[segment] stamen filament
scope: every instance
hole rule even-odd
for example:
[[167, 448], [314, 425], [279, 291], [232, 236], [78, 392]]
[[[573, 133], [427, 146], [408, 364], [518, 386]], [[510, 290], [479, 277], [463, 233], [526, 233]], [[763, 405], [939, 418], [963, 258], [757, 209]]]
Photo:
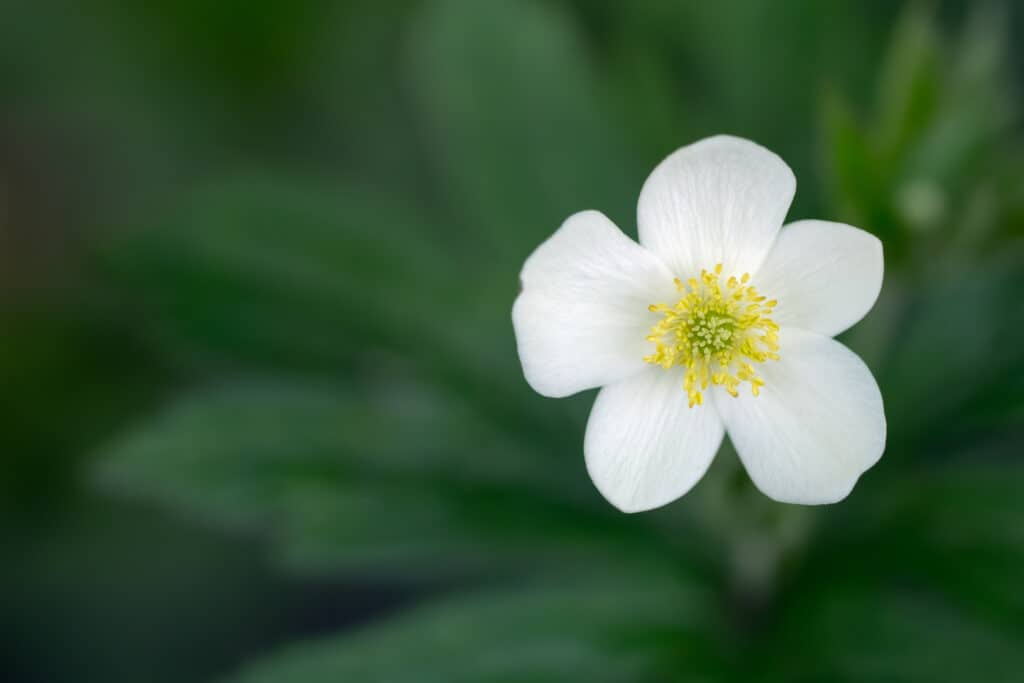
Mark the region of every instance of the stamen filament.
[[733, 397], [739, 396], [738, 386], [744, 382], [750, 383], [752, 395], [757, 396], [766, 382], [757, 374], [753, 364], [779, 359], [778, 325], [769, 317], [778, 302], [762, 295], [750, 284], [750, 273], [743, 273], [739, 280], [733, 275], [721, 284], [723, 265], [719, 262], [712, 271], [702, 270], [699, 278], [689, 278], [685, 283], [677, 277], [674, 282], [682, 297], [673, 305], [659, 303], [648, 306], [651, 312], [663, 314], [663, 318], [653, 326], [646, 339], [655, 345], [655, 352], [643, 358], [647, 362], [667, 369], [684, 367], [683, 389], [687, 392], [690, 407], [703, 405], [703, 394], [710, 385], [722, 386]]

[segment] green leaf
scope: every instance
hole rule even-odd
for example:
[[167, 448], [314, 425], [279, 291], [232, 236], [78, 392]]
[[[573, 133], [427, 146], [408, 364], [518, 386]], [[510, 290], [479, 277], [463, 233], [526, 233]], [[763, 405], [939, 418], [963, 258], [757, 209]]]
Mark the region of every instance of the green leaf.
[[[0, 514], [9, 521], [17, 519], [18, 505], [25, 504], [26, 519], [35, 519], [42, 504], [53, 514], [73, 503], [79, 464], [90, 449], [107, 439], [158, 399], [165, 376], [151, 354], [138, 341], [129, 325], [93, 308], [82, 291], [59, 303], [36, 301], [37, 310], [15, 312], [0, 305], [0, 406], [0, 428], [5, 440], [4, 457], [0, 458]], [[123, 373], [116, 383], [110, 377]]]
[[423, 607], [357, 633], [294, 646], [250, 665], [230, 680], [234, 683], [258, 683], [283, 680], [305, 683], [351, 680], [467, 682], [484, 681], [623, 681], [666, 680], [666, 676], [703, 681], [714, 655], [702, 631], [708, 624], [703, 616], [709, 597], [694, 587], [660, 573], [641, 570], [625, 576], [598, 578], [590, 576], [507, 589], [492, 589]]
[[173, 357], [206, 365], [339, 374], [391, 369], [407, 376], [423, 376], [458, 391], [511, 433], [522, 433], [546, 448], [569, 445], [571, 434], [564, 425], [579, 423], [578, 406], [564, 402], [553, 407], [522, 399], [529, 394], [515, 352], [510, 320], [514, 281], [505, 282], [506, 296], [495, 301], [482, 292], [494, 278], [473, 279], [454, 250], [435, 234], [423, 211], [353, 184], [266, 176], [214, 184], [195, 195], [162, 223], [129, 236], [108, 252], [107, 261], [118, 286], [131, 292], [161, 344]]
[[436, 324], [458, 280], [441, 248], [429, 238], [429, 227], [416, 210], [349, 185], [332, 187], [324, 181], [312, 182], [286, 178], [258, 177], [214, 184], [192, 196], [160, 225], [135, 233], [112, 249], [108, 259], [116, 276], [158, 315], [159, 328], [175, 343], [213, 354], [288, 363], [336, 364], [352, 351], [358, 335], [372, 339], [387, 336], [393, 343], [409, 348], [438, 333]]
[[111, 491], [156, 501], [216, 523], [266, 533], [288, 562], [303, 570], [372, 569], [424, 577], [433, 570], [447, 574], [477, 567], [525, 566], [605, 555], [612, 546], [627, 554], [650, 555], [662, 548], [642, 522], [618, 517], [590, 488], [578, 459], [560, 461], [499, 436], [466, 405], [447, 395], [402, 384], [380, 385], [373, 392], [356, 394], [306, 386], [245, 384], [201, 394], [177, 404], [111, 447], [102, 457], [98, 480]]
[[594, 69], [575, 26], [566, 14], [551, 6], [538, 3], [474, 3], [446, 1], [430, 3], [412, 30], [410, 69], [417, 98], [430, 130], [431, 152], [449, 203], [466, 232], [466, 238], [488, 250], [488, 272], [511, 282], [526, 255], [570, 215], [584, 208], [598, 208], [618, 220], [631, 220], [642, 172], [628, 158], [597, 93]]
[[1019, 588], [1019, 569], [1024, 561], [1024, 512], [1019, 504], [1024, 472], [1019, 463], [989, 459], [981, 463], [977, 452], [968, 460], [902, 470], [900, 475], [860, 489], [831, 520], [838, 522], [822, 529], [799, 574], [791, 578], [772, 632], [761, 646], [764, 659], [754, 658], [760, 668], [776, 672], [776, 680], [920, 683], [971, 680], [982, 670], [986, 681], [1016, 681], [1024, 665], [1018, 635], [1024, 627], [1024, 603]]
[[[894, 33], [881, 77], [878, 100], [871, 125], [860, 128], [838, 96], [830, 95], [825, 110], [834, 188], [843, 211], [885, 239], [889, 259], [901, 260], [910, 251], [925, 252], [929, 241], [909, 238], [931, 233], [946, 239], [966, 231], [993, 232], [991, 225], [976, 227], [978, 194], [991, 195], [992, 179], [1012, 130], [1014, 107], [1008, 94], [1012, 89], [1006, 73], [1005, 22], [993, 8], [971, 10], [963, 37], [948, 49], [931, 13], [919, 4], [909, 7]], [[1006, 198], [997, 196], [983, 221], [996, 224]], [[949, 251], [961, 251], [953, 244]]]
[[1024, 513], [1019, 504], [1020, 491], [1024, 485], [1024, 469], [1019, 463], [991, 459], [979, 462], [981, 454], [970, 453], [971, 462], [947, 465], [927, 473], [918, 473], [912, 493], [898, 494], [902, 503], [893, 506], [894, 514], [891, 523], [896, 529], [904, 529], [909, 559], [918, 561], [918, 569], [927, 572], [931, 581], [959, 599], [964, 607], [972, 609], [993, 620], [1012, 622], [1017, 629], [1024, 628], [1024, 598], [1019, 591], [1019, 568], [1024, 561]]
[[1024, 484], [1024, 466], [1010, 459], [993, 457], [975, 447], [954, 460], [897, 469], [891, 476], [866, 487], [831, 519], [832, 525], [823, 529], [811, 550], [802, 573], [793, 580], [795, 599], [805, 590], [804, 582], [888, 582], [933, 602], [936, 606], [957, 611], [965, 621], [975, 621], [997, 631], [1019, 633], [1024, 626], [1024, 600], [1019, 589], [1019, 568], [1024, 561], [1024, 511], [1019, 504], [1020, 491]]
[[940, 39], [931, 14], [918, 4], [908, 9], [898, 24], [880, 78], [878, 125], [878, 145], [888, 153], [891, 162], [899, 158], [921, 130], [925, 129], [933, 116], [939, 99], [941, 66]]
[[[792, 596], [777, 627], [779, 634], [764, 645], [766, 659], [756, 659], [758, 677], [767, 670], [767, 680], [790, 681], [834, 681], [838, 683], [956, 683], [981, 677], [995, 683], [1017, 681], [1024, 664], [1024, 654], [1015, 635], [978, 620], [913, 587], [879, 586], [852, 581], [821, 580], [814, 588]], [[874, 559], [884, 563], [884, 555]]]
[[1009, 94], [1012, 89], [1011, 79], [1008, 75], [1007, 20], [994, 6], [974, 8], [967, 18], [966, 26], [952, 56], [944, 61], [941, 98], [930, 121], [919, 127], [920, 141], [904, 163], [903, 174], [906, 178], [936, 182], [950, 197], [948, 202], [954, 206], [962, 204], [969, 191], [990, 175], [989, 161], [1000, 154], [1007, 138], [1012, 135], [1015, 108]]
[[1024, 485], [1024, 470], [1019, 463], [997, 461], [942, 469], [930, 475], [921, 476], [914, 493], [908, 496], [907, 510], [899, 513], [910, 521], [909, 549], [918, 549], [919, 567], [944, 592], [956, 597], [964, 609], [969, 609], [988, 619], [1009, 624], [1018, 632], [1024, 627], [1024, 598], [1019, 589], [1019, 569], [1024, 561], [1024, 513], [1019, 504], [1021, 490]]
[[981, 267], [963, 264], [956, 268], [936, 268], [929, 273], [930, 285], [917, 292], [907, 308], [902, 325], [890, 331], [893, 343], [880, 375], [891, 429], [890, 443], [899, 446], [911, 444], [928, 446], [943, 443], [943, 439], [968, 424], [967, 417], [982, 417], [976, 408], [992, 392], [999, 392], [1019, 379], [1024, 355], [1024, 313], [1018, 302], [1018, 293], [1024, 284], [1018, 267], [1019, 251], [1010, 249], [1005, 255]]
[[842, 217], [854, 224], [863, 226], [883, 239], [890, 254], [894, 248], [902, 250], [899, 226], [889, 207], [889, 191], [880, 172], [881, 163], [867, 134], [858, 123], [846, 100], [838, 92], [830, 91], [824, 105], [824, 124], [831, 191]]

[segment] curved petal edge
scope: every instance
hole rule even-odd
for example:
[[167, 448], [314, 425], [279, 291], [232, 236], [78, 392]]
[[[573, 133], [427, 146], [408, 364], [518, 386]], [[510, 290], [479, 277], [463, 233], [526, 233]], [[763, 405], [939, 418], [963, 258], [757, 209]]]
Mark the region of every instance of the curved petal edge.
[[718, 134], [675, 151], [659, 164], [644, 183], [638, 202], [638, 223], [640, 243], [655, 253], [681, 278], [686, 279], [722, 263], [726, 272], [733, 274], [754, 273], [767, 254], [784, 220], [795, 192], [796, 180], [792, 170], [778, 155], [749, 140]]
[[596, 487], [609, 502], [624, 512], [646, 511], [670, 503], [686, 493], [702, 478], [716, 454], [724, 434], [723, 425], [712, 404], [688, 408], [688, 397], [682, 386], [682, 373], [651, 367], [634, 377], [604, 388], [599, 393], [588, 420], [584, 448], [587, 470]]
[[882, 286], [884, 266], [882, 243], [877, 237], [861, 229], [841, 223], [817, 220], [793, 222], [782, 229], [775, 244], [754, 279], [761, 292], [778, 301], [772, 317], [780, 326], [798, 328], [834, 337], [861, 320], [875, 304]]
[[538, 247], [527, 260], [521, 274], [522, 290], [513, 306], [512, 317], [518, 351], [526, 380], [536, 392], [549, 397], [562, 397], [623, 379], [648, 367], [643, 360], [651, 345], [645, 339], [657, 316], [648, 310], [649, 304], [666, 299], [675, 291], [670, 273], [658, 259], [622, 233], [609, 219], [597, 211], [585, 211], [569, 217], [554, 235]]
[[715, 402], [741, 460], [754, 483], [763, 493], [780, 502], [804, 504], [824, 504], [838, 502], [849, 494], [861, 475], [879, 461], [884, 450], [886, 437], [886, 422], [881, 394], [871, 372], [858, 356], [841, 344], [825, 336], [784, 327], [780, 335], [780, 360], [758, 366], [766, 383], [756, 398], [746, 393], [734, 398], [723, 392], [715, 392]]

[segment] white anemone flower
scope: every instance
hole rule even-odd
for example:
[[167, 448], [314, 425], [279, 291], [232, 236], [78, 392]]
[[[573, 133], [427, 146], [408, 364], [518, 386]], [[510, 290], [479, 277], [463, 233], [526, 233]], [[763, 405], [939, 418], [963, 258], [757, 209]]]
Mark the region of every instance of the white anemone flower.
[[860, 475], [878, 461], [885, 447], [886, 425], [879, 388], [863, 360], [832, 338], [860, 320], [872, 307], [882, 286], [883, 262], [881, 241], [861, 229], [834, 222], [803, 220], [781, 227], [795, 192], [795, 175], [777, 155], [749, 140], [717, 135], [677, 150], [656, 167], [643, 186], [638, 203], [638, 245], [601, 213], [587, 210], [573, 215], [527, 259], [521, 274], [522, 288], [512, 312], [519, 355], [526, 379], [534, 390], [547, 397], [563, 397], [601, 386], [586, 427], [584, 451], [588, 473], [603, 497], [623, 511], [634, 512], [660, 507], [687, 493], [706, 472], [727, 431], [753, 483], [776, 501], [804, 504], [832, 503], [847, 497]]

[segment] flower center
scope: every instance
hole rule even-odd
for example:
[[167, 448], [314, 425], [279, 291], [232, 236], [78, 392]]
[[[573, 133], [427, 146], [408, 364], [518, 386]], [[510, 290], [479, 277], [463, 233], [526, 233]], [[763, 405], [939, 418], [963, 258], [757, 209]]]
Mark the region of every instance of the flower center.
[[753, 396], [757, 396], [764, 381], [756, 372], [754, 364], [779, 359], [778, 326], [769, 316], [777, 304], [776, 300], [766, 301], [749, 282], [750, 274], [745, 272], [739, 280], [733, 276], [721, 283], [722, 264], [717, 264], [712, 272], [703, 269], [699, 278], [691, 278], [685, 283], [676, 278], [675, 284], [682, 297], [673, 305], [652, 303], [648, 310], [664, 315], [662, 319], [653, 326], [647, 340], [655, 344], [655, 352], [643, 358], [646, 362], [670, 369], [677, 366], [685, 368], [683, 387], [688, 393], [690, 407], [703, 404], [703, 392], [711, 385], [719, 385], [736, 398], [740, 383], [749, 382]]

